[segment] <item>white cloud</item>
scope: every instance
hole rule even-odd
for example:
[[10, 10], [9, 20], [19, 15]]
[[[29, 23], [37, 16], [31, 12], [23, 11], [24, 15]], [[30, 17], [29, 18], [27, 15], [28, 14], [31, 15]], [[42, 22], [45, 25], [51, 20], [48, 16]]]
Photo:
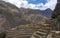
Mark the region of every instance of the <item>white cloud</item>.
[[24, 8], [37, 9], [42, 10], [46, 10], [47, 8], [51, 8], [49, 9], [54, 10], [57, 3], [57, 0], [46, 0], [48, 1], [44, 6], [41, 2], [41, 4], [34, 5], [36, 4], [27, 4], [29, 3], [25, 0], [2, 0], [10, 3], [11, 3], [15, 5], [19, 8], [23, 7]]

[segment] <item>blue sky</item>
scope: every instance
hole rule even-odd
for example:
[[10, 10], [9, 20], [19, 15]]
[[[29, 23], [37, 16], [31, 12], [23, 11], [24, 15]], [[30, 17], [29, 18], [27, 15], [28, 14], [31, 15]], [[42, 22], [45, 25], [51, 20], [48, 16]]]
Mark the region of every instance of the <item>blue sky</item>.
[[29, 2], [27, 3], [38, 4], [43, 3], [44, 4], [48, 1], [46, 0], [26, 0]]
[[12, 4], [13, 4], [19, 8], [23, 7], [24, 8], [37, 9], [41, 10], [45, 10], [49, 8], [52, 10], [54, 10], [57, 3], [57, 0], [4, 0], [2, 1], [8, 2]]

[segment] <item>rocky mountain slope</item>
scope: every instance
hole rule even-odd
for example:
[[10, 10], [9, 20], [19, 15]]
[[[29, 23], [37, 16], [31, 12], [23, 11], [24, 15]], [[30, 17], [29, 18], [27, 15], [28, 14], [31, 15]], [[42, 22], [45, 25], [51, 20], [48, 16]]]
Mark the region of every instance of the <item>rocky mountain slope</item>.
[[[10, 4], [3, 1], [0, 1], [0, 17], [2, 20], [1, 22], [2, 24], [0, 24], [0, 26], [2, 26], [3, 28], [5, 28], [5, 29], [9, 29], [10, 27], [13, 27], [16, 26], [18, 23], [17, 22], [18, 20], [17, 20], [17, 17], [21, 17], [20, 10], [16, 6]], [[10, 6], [11, 5], [11, 6]], [[17, 20], [17, 21], [16, 20]], [[3, 21], [3, 22], [2, 22]]]
[[39, 12], [34, 10], [28, 9], [21, 9], [20, 7], [20, 9], [13, 5], [7, 2], [1, 1], [0, 2], [0, 19], [1, 23], [0, 26], [3, 30], [7, 30], [15, 27], [20, 25], [24, 25], [34, 23], [35, 24], [36, 22], [36, 24], [46, 21], [48, 18], [36, 12]]

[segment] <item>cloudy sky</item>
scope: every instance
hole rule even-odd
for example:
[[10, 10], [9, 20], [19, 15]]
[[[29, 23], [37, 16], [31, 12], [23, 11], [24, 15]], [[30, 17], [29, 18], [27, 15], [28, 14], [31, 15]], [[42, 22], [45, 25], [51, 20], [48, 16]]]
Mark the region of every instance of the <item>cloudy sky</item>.
[[24, 8], [37, 9], [41, 10], [45, 10], [49, 8], [52, 10], [54, 10], [57, 3], [57, 0], [2, 0], [8, 2], [15, 5], [19, 8], [23, 7]]

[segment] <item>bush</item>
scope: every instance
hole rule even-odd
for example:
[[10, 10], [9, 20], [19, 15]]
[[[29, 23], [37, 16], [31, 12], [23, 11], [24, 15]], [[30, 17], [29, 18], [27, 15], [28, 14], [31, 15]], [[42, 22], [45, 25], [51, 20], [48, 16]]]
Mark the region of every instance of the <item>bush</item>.
[[5, 32], [1, 32], [3, 33], [0, 33], [0, 38], [5, 38], [6, 37], [6, 33]]

